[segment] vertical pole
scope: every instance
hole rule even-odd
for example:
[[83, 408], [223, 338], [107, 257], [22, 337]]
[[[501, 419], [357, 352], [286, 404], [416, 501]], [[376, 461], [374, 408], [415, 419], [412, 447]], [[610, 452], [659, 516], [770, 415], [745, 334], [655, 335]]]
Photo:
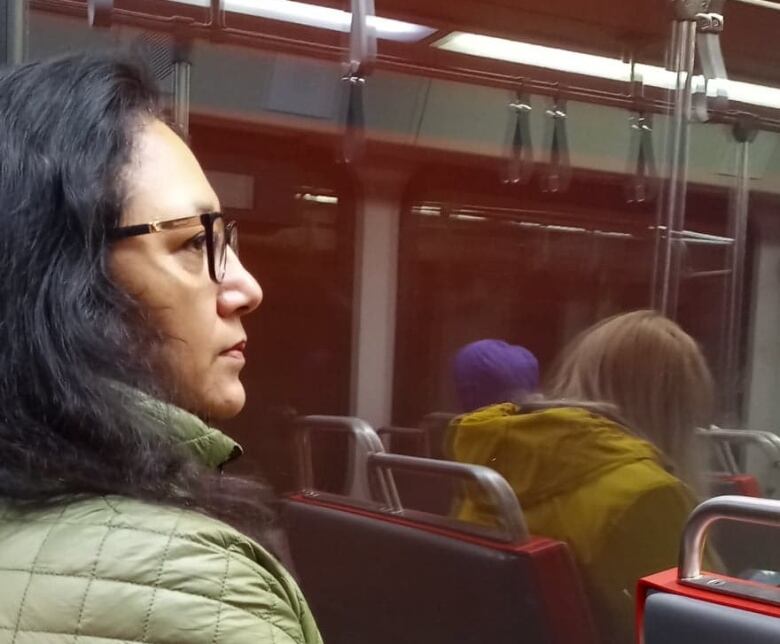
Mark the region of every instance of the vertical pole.
[[13, 65], [22, 63], [26, 59], [27, 51], [28, 12], [26, 0], [0, 0], [0, 65], [5, 64]]
[[739, 119], [733, 129], [733, 135], [736, 142], [736, 179], [729, 210], [729, 229], [728, 236], [734, 239], [728, 251], [728, 266], [730, 270], [724, 305], [724, 320], [722, 366], [723, 381], [725, 396], [725, 422], [735, 426], [739, 423], [739, 395], [741, 387], [740, 366], [740, 350], [742, 331], [743, 297], [747, 230], [750, 190], [750, 145], [758, 132], [753, 118], [748, 117]]
[[374, 427], [381, 427], [392, 422], [396, 326], [399, 232], [403, 193], [406, 176], [393, 170], [373, 167], [359, 173], [362, 189], [357, 214], [354, 293], [353, 300], [353, 333], [351, 397], [351, 414], [365, 420]]
[[692, 80], [695, 56], [696, 30], [695, 16], [679, 18], [673, 23], [672, 44], [676, 47], [671, 56], [673, 70], [676, 74], [669, 145], [666, 152], [669, 163], [669, 175], [666, 190], [657, 222], [653, 298], [653, 306], [670, 318], [676, 317], [683, 256], [683, 247], [678, 237], [684, 228], [688, 172], [690, 119], [692, 100]]

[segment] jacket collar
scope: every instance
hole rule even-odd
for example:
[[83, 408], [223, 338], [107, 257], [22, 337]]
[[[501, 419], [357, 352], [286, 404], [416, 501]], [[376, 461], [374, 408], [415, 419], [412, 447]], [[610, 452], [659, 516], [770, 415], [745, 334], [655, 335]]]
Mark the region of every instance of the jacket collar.
[[147, 399], [148, 410], [165, 424], [166, 431], [172, 438], [174, 443], [188, 451], [207, 468], [218, 469], [242, 454], [243, 450], [239, 444], [220, 431], [208, 425], [196, 416], [178, 407], [155, 400]]
[[174, 407], [171, 412], [171, 427], [177, 443], [190, 452], [209, 469], [218, 469], [241, 455], [244, 451], [238, 443], [220, 431], [208, 425], [194, 415], [179, 408]]

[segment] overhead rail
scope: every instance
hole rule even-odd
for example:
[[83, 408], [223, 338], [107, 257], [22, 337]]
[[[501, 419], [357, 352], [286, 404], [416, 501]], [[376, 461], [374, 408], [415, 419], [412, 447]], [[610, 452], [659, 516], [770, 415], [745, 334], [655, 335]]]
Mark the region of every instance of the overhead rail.
[[509, 145], [509, 156], [505, 183], [512, 184], [525, 184], [530, 180], [534, 167], [534, 159], [530, 120], [533, 109], [529, 95], [524, 85], [521, 81], [514, 93], [514, 97], [508, 104], [511, 114], [508, 139]]
[[[225, 25], [224, 11], [215, 13], [213, 0], [209, 20], [195, 20], [192, 16], [162, 15], [114, 7], [111, 14], [112, 24], [125, 24], [146, 30], [172, 32], [185, 28], [190, 38], [224, 42], [236, 45], [317, 57], [337, 61], [344, 59], [344, 48], [329, 42], [302, 41], [271, 33], [262, 33]], [[529, 94], [589, 103], [632, 111], [635, 100], [625, 88], [626, 83], [615, 81], [595, 82], [590, 86], [583, 86], [575, 80], [563, 82], [524, 75], [523, 88]], [[435, 66], [418, 64], [393, 54], [376, 56], [375, 67], [398, 72], [505, 89], [514, 93], [517, 88], [517, 76], [457, 66]], [[85, 4], [79, 0], [30, 0], [29, 5], [32, 9], [54, 14], [85, 16]], [[666, 114], [671, 110], [664, 90], [658, 90], [646, 97], [645, 106], [648, 112]], [[760, 117], [760, 129], [780, 133], [780, 117], [774, 116], [777, 111], [769, 108], [761, 108], [756, 111]], [[709, 122], [733, 124], [739, 116], [731, 110], [710, 107]]]

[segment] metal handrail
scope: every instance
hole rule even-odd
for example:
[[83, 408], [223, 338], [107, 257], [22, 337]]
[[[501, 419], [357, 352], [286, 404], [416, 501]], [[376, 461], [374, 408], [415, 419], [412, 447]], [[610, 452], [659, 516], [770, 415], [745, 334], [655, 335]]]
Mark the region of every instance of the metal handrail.
[[696, 433], [701, 436], [707, 436], [717, 440], [736, 443], [750, 443], [766, 447], [773, 451], [780, 459], [780, 436], [768, 431], [753, 430], [731, 429], [713, 428], [715, 429], [701, 429]]
[[[301, 489], [310, 492], [314, 490], [314, 482], [311, 443], [310, 435], [312, 431], [324, 431], [346, 433], [352, 437], [353, 443], [348, 466], [348, 476], [347, 489], [350, 496], [365, 500], [372, 500], [371, 488], [368, 473], [367, 460], [370, 453], [384, 452], [384, 448], [377, 434], [369, 424], [360, 418], [341, 416], [309, 415], [295, 419], [294, 426], [297, 431], [296, 442], [299, 456], [298, 461], [298, 481]], [[392, 494], [395, 489], [393, 482], [389, 481], [383, 484], [389, 487], [388, 493]]]
[[430, 437], [428, 432], [421, 428], [404, 427], [388, 425], [378, 428], [376, 431], [381, 440], [386, 451], [393, 452], [393, 437], [398, 436], [414, 437], [419, 440], [422, 446], [422, 453], [417, 455], [429, 457], [431, 453], [430, 448]]
[[[773, 467], [780, 467], [780, 436], [768, 431], [712, 428], [713, 429], [702, 429], [697, 429], [697, 436], [708, 438], [721, 443], [734, 444], [749, 444], [757, 446], [770, 460]], [[735, 471], [731, 473], [739, 473]]]
[[[385, 453], [373, 453], [368, 456], [368, 465], [370, 469], [388, 473], [392, 470], [402, 470], [461, 479], [474, 482], [484, 491], [494, 504], [497, 512], [497, 517], [507, 533], [507, 540], [512, 543], [526, 543], [529, 539], [529, 532], [518, 499], [507, 481], [499, 474], [493, 470], [483, 466]], [[386, 502], [391, 512], [403, 514], [404, 508], [397, 497], [386, 496]]]
[[701, 577], [701, 562], [706, 531], [716, 521], [726, 519], [780, 528], [780, 501], [737, 496], [721, 496], [702, 502], [691, 514], [683, 532], [679, 558], [678, 581], [689, 581]]

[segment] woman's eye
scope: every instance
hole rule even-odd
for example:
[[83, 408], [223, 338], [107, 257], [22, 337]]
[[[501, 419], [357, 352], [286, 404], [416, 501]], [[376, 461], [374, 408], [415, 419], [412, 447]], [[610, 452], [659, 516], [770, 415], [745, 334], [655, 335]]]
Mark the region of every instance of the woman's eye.
[[185, 248], [191, 250], [198, 252], [202, 252], [204, 250], [206, 243], [206, 237], [205, 233], [202, 233], [192, 238], [185, 244]]

